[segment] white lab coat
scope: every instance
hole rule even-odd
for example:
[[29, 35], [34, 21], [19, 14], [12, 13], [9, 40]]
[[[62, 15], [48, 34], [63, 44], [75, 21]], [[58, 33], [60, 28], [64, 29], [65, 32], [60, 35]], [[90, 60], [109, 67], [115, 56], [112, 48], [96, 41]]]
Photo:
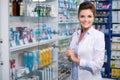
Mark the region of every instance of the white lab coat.
[[75, 55], [80, 59], [80, 63], [79, 65], [75, 63], [72, 62], [71, 75], [71, 80], [101, 80], [102, 78], [101, 79], [101, 74], [100, 72], [104, 62], [105, 45], [104, 34], [101, 32], [97, 30], [95, 30], [92, 26], [86, 33], [83, 38], [80, 42], [79, 44], [78, 41], [78, 40], [80, 36], [81, 32], [81, 30], [79, 30], [75, 32], [74, 32], [71, 43], [70, 44], [70, 48], [74, 50], [75, 50]]

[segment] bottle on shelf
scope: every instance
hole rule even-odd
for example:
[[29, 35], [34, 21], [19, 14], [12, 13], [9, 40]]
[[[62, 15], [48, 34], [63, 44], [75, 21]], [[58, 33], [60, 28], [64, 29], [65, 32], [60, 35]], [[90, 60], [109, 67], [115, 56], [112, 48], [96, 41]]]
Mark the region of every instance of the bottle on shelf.
[[[13, 0], [11, 6], [12, 4], [12, 16], [23, 16], [23, 1], [21, 0]], [[11, 13], [10, 14], [11, 16]]]
[[13, 16], [12, 4], [12, 0], [10, 0], [9, 3], [9, 15], [12, 16]]
[[16, 10], [17, 14], [16, 16], [20, 16], [20, 0], [16, 0], [16, 5], [17, 3], [16, 8], [17, 6]]
[[12, 11], [13, 9], [12, 13], [13, 11], [13, 16], [17, 16], [17, 1], [15, 0], [13, 0], [12, 5]]
[[20, 6], [20, 16], [23, 16], [24, 14], [24, 12], [23, 1], [21, 1]]

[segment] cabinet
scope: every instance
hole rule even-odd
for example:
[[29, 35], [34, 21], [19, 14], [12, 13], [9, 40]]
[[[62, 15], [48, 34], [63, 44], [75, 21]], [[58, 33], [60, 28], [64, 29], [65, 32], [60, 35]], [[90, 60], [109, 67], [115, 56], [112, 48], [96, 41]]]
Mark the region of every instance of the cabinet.
[[[110, 41], [111, 37], [111, 32], [112, 18], [112, 5], [111, 7], [112, 3], [112, 0], [98, 0], [96, 3], [97, 14], [95, 19], [95, 28], [105, 33], [105, 50], [106, 48], [105, 57], [105, 61], [103, 67], [102, 76], [105, 77], [110, 78], [110, 63], [111, 49], [111, 39]], [[98, 22], [97, 24], [96, 22], [97, 20]]]
[[10, 57], [10, 80], [35, 80], [33, 79], [40, 80], [57, 80], [58, 78], [58, 62], [57, 57], [58, 59], [57, 49], [52, 45], [57, 44], [58, 39], [57, 32], [58, 26], [57, 21], [58, 17], [56, 12], [58, 12], [58, 8], [54, 6], [58, 6], [58, 4], [57, 0], [46, 0], [42, 1], [38, 0], [15, 0], [12, 2], [13, 1], [9, 1], [9, 37]]
[[[119, 15], [120, 11], [120, 7], [119, 4], [120, 6], [120, 1], [118, 0], [113, 0], [112, 4], [113, 2], [112, 11], [112, 29], [111, 27], [112, 32], [112, 36], [111, 51], [111, 65], [110, 63], [111, 67], [111, 77], [114, 78], [119, 78], [120, 76], [120, 64], [119, 66], [120, 62], [120, 50], [119, 46], [120, 46], [119, 44], [120, 40], [119, 41], [120, 37], [120, 33], [119, 35], [120, 29], [119, 30], [120, 24], [120, 13]], [[117, 5], [114, 5], [115, 4]]]
[[[13, 17], [12, 9], [12, 5], [11, 0], [10, 1], [6, 0], [0, 0], [0, 34], [3, 42], [1, 46], [1, 56], [0, 58], [4, 65], [0, 66], [1, 73], [0, 74], [0, 80], [11, 80], [18, 79], [16, 80], [31, 79], [35, 79], [42, 78], [42, 80], [54, 80], [58, 79], [58, 75], [57, 77], [58, 71], [58, 67], [57, 62], [58, 64], [57, 57], [57, 49], [54, 49], [55, 54], [51, 56], [55, 56], [54, 57], [53, 59], [52, 57], [53, 63], [48, 62], [44, 58], [41, 60], [45, 60], [42, 62], [46, 62], [43, 66], [38, 68], [37, 64], [34, 68], [34, 70], [30, 68], [33, 65], [29, 64], [29, 69], [24, 67], [26, 67], [26, 66], [24, 62], [28, 63], [32, 63], [33, 58], [31, 55], [33, 56], [33, 53], [37, 53], [35, 54], [39, 53], [35, 51], [42, 51], [41, 53], [45, 52], [44, 53], [50, 49], [52, 48], [49, 48], [59, 40], [58, 35], [56, 35], [58, 27], [58, 13], [55, 12], [58, 12], [58, 8], [54, 6], [58, 6], [58, 1], [56, 0], [47, 0], [43, 2], [42, 2], [35, 0], [21, 0], [19, 1], [23, 1], [20, 8], [24, 9], [21, 11], [19, 11], [23, 14], [15, 15]], [[42, 5], [42, 10], [44, 5], [45, 7], [47, 3], [48, 4], [47, 7], [52, 6], [52, 11], [51, 16], [41, 16], [42, 13], [39, 12], [40, 5]], [[44, 36], [39, 35], [42, 34], [39, 30], [42, 30], [40, 26], [43, 25], [43, 30], [46, 30], [46, 26], [45, 24], [50, 25], [47, 27], [48, 29], [49, 36], [47, 35], [46, 37], [46, 33], [45, 31]], [[27, 37], [18, 37], [23, 33], [21, 30], [25, 31], [24, 35], [28, 36]], [[33, 37], [33, 29], [36, 29], [36, 33], [36, 37]], [[34, 9], [37, 4], [37, 12], [33, 12], [33, 8]], [[47, 55], [47, 56], [44, 55], [44, 57], [48, 57], [46, 58], [51, 59], [51, 57]], [[62, 39], [66, 39], [66, 37], [61, 37], [60, 40]], [[52, 29], [51, 31], [48, 27], [52, 27]], [[32, 60], [29, 60], [25, 59], [26, 57]], [[30, 52], [30, 56], [26, 55], [27, 54], [29, 54]], [[37, 62], [36, 56], [35, 59]], [[43, 9], [41, 12], [44, 11]], [[29, 36], [27, 34], [28, 32]], [[70, 38], [71, 37], [67, 37], [68, 38]], [[49, 63], [51, 64], [47, 65]], [[38, 77], [41, 76], [43, 77]], [[9, 6], [8, 4], [9, 2]]]

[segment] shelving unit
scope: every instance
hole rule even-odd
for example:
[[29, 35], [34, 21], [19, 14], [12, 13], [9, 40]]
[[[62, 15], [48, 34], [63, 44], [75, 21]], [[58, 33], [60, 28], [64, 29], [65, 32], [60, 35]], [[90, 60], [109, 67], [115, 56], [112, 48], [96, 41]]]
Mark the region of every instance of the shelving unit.
[[70, 0], [66, 1], [62, 0], [58, 0], [59, 5], [58, 10], [58, 22], [59, 32], [60, 34], [58, 35], [63, 36], [69, 36], [73, 34], [71, 33], [75, 32], [73, 31], [77, 29], [79, 24], [77, 23], [79, 23], [77, 17], [77, 7], [80, 1], [78, 0]]
[[[0, 40], [4, 41], [3, 42], [2, 45], [0, 42], [0, 64], [2, 61], [3, 65], [0, 65], [0, 77], [1, 75], [0, 80], [10, 80], [15, 79], [19, 80], [24, 79], [29, 79], [32, 77], [35, 79], [41, 78], [41, 80], [48, 80], [48, 78], [52, 80], [65, 80], [70, 74], [70, 68], [68, 67], [69, 63], [68, 62], [64, 62], [65, 67], [62, 64], [62, 67], [57, 64], [61, 64], [61, 61], [58, 62], [58, 59], [61, 55], [63, 59], [63, 57], [65, 49], [69, 46], [69, 42], [70, 42], [72, 33], [78, 28], [79, 28], [79, 23], [77, 19], [77, 6], [81, 0], [53, 0], [48, 0], [41, 2], [38, 0], [32, 1], [34, 0], [22, 0], [24, 1], [21, 7], [25, 8], [23, 10], [24, 12], [22, 16], [8, 16], [9, 12], [7, 11], [11, 11], [11, 3], [10, 6], [8, 5], [9, 1], [7, 0], [0, 0]], [[103, 31], [105, 34], [106, 45], [107, 61], [104, 65], [103, 68], [103, 77], [110, 78], [118, 78], [120, 73], [116, 72], [120, 69], [119, 64], [114, 64], [118, 61], [120, 61], [119, 56], [120, 51], [119, 47], [120, 45], [118, 45], [120, 41], [120, 30], [115, 26], [120, 26], [120, 22], [116, 22], [120, 20], [118, 16], [120, 9], [118, 0], [87, 0], [93, 2], [97, 2], [96, 4], [97, 10], [97, 14], [94, 25], [96, 29]], [[14, 77], [9, 73], [12, 73], [19, 74], [14, 72], [15, 70], [14, 68], [10, 69], [9, 62], [10, 60], [10, 62], [15, 60], [15, 67], [20, 69], [21, 67], [25, 67], [23, 62], [24, 60], [24, 54], [26, 51], [31, 52], [40, 51], [45, 52], [46, 47], [48, 51], [52, 45], [60, 45], [59, 51], [56, 47], [54, 50], [55, 50], [55, 54], [54, 56], [56, 61], [54, 61], [51, 63], [47, 64], [47, 61], [45, 61], [44, 66], [41, 67], [30, 72], [29, 72], [23, 76], [15, 77]], [[16, 30], [16, 27], [26, 27], [29, 29], [35, 29], [35, 26], [39, 27], [38, 29], [42, 30], [43, 29], [39, 26], [46, 24], [48, 26], [47, 27], [51, 28], [50, 34], [52, 34], [50, 36], [54, 36], [52, 39], [49, 37], [49, 39], [43, 38], [42, 39], [40, 35], [41, 40], [35, 40], [32, 42], [27, 43], [22, 45], [17, 45], [10, 47], [9, 48], [9, 44], [11, 40], [9, 41], [10, 36], [8, 36], [9, 32], [11, 32], [7, 29], [12, 28], [14, 29], [12, 30]], [[41, 11], [40, 12], [44, 12], [45, 6], [50, 7], [51, 7], [52, 11], [50, 15], [48, 16], [41, 16], [38, 10], [42, 7], [43, 10]], [[109, 8], [100, 8], [100, 7], [99, 3], [104, 5], [104, 6], [110, 4]], [[113, 5], [115, 4], [116, 5], [117, 3], [117, 8], [112, 8], [112, 1], [114, 2]], [[34, 6], [38, 6], [36, 11], [32, 10], [31, 12], [31, 7], [32, 5], [32, 9], [36, 7]], [[114, 48], [114, 44], [117, 45], [117, 49], [111, 49]], [[114, 12], [117, 12], [117, 15], [114, 14]], [[42, 78], [44, 77], [43, 76], [49, 76], [47, 77]], [[116, 19], [118, 20], [114, 20], [113, 17]], [[61, 47], [63, 48], [61, 52]], [[63, 71], [64, 72], [59, 72], [59, 71]], [[42, 76], [43, 77], [39, 77], [37, 76]], [[33, 38], [31, 39], [35, 39], [37, 38]], [[3, 76], [7, 75], [6, 76], [6, 77]], [[57, 76], [60, 75], [60, 77]], [[45, 56], [46, 57], [49, 55]], [[40, 59], [41, 61], [41, 56]], [[29, 60], [28, 63], [30, 62]], [[63, 73], [61, 74], [58, 73]]]
[[[18, 14], [16, 15], [14, 10], [10, 3], [10, 5], [9, 6], [11, 15], [9, 17], [9, 25], [10, 51], [10, 76], [9, 80], [21, 80], [26, 79], [47, 80], [57, 80], [58, 78], [58, 71], [57, 48], [53, 47], [53, 45], [57, 44], [58, 38], [57, 34], [58, 25], [57, 21], [58, 17], [56, 12], [58, 12], [58, 8], [54, 6], [58, 6], [58, 1], [56, 0], [46, 0], [42, 2], [38, 0], [17, 0], [19, 1], [23, 1], [18, 3], [20, 4], [20, 12], [23, 12], [23, 15]], [[11, 4], [15, 4], [18, 5], [17, 1]], [[22, 72], [23, 70], [23, 74], [18, 72]], [[13, 5], [15, 7], [19, 7], [14, 5]], [[11, 10], [12, 7], [13, 10]], [[18, 9], [19, 11], [19, 8], [17, 8]]]
[[119, 0], [113, 0], [113, 1], [112, 4], [113, 2], [112, 7], [112, 26], [111, 30], [112, 34], [111, 39], [112, 37], [111, 46], [111, 65], [110, 63], [111, 69], [111, 77], [116, 79], [119, 78], [120, 78], [120, 64], [119, 66], [120, 62], [120, 50], [119, 46], [120, 46], [119, 44], [120, 40], [119, 41], [120, 37], [120, 29], [119, 31], [120, 24], [120, 20], [119, 22], [120, 18], [119, 15], [120, 17], [119, 12], [120, 14], [120, 6], [119, 8], [120, 2]]
[[71, 67], [70, 63], [64, 53], [66, 49], [67, 48], [69, 47], [72, 36], [72, 33], [79, 28], [79, 25], [77, 11], [78, 13], [77, 9], [78, 3], [79, 5], [80, 0], [66, 0], [68, 1], [62, 0], [58, 0], [59, 5], [58, 8], [58, 21], [59, 35], [59, 39], [58, 44], [59, 44], [58, 59], [58, 80], [68, 80], [66, 79], [70, 77], [70, 65]]

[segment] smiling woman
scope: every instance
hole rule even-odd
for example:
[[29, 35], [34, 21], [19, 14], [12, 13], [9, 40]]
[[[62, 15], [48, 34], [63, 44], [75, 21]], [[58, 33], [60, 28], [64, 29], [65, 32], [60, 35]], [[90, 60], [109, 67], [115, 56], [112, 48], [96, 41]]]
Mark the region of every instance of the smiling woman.
[[81, 26], [84, 32], [87, 28], [87, 30], [91, 27], [94, 20], [94, 16], [92, 11], [89, 9], [85, 9], [87, 10], [81, 10], [79, 14], [79, 19]]
[[79, 30], [73, 33], [72, 40], [70, 44], [70, 49], [67, 49], [65, 52], [66, 56], [70, 59], [71, 59], [72, 63], [71, 74], [71, 80], [102, 80], [100, 71], [102, 67], [104, 62], [104, 58], [105, 46], [104, 35], [103, 33], [99, 31], [94, 29], [92, 26], [95, 16], [95, 12], [96, 10], [94, 5], [90, 2], [84, 2], [80, 4], [78, 12], [78, 18], [81, 28], [81, 30]]
[[83, 37], [85, 34], [89, 29], [92, 25], [94, 20], [94, 15], [92, 11], [93, 10], [87, 9], [85, 10], [81, 10], [78, 17], [80, 24], [82, 28], [82, 32], [78, 42], [80, 42]]

